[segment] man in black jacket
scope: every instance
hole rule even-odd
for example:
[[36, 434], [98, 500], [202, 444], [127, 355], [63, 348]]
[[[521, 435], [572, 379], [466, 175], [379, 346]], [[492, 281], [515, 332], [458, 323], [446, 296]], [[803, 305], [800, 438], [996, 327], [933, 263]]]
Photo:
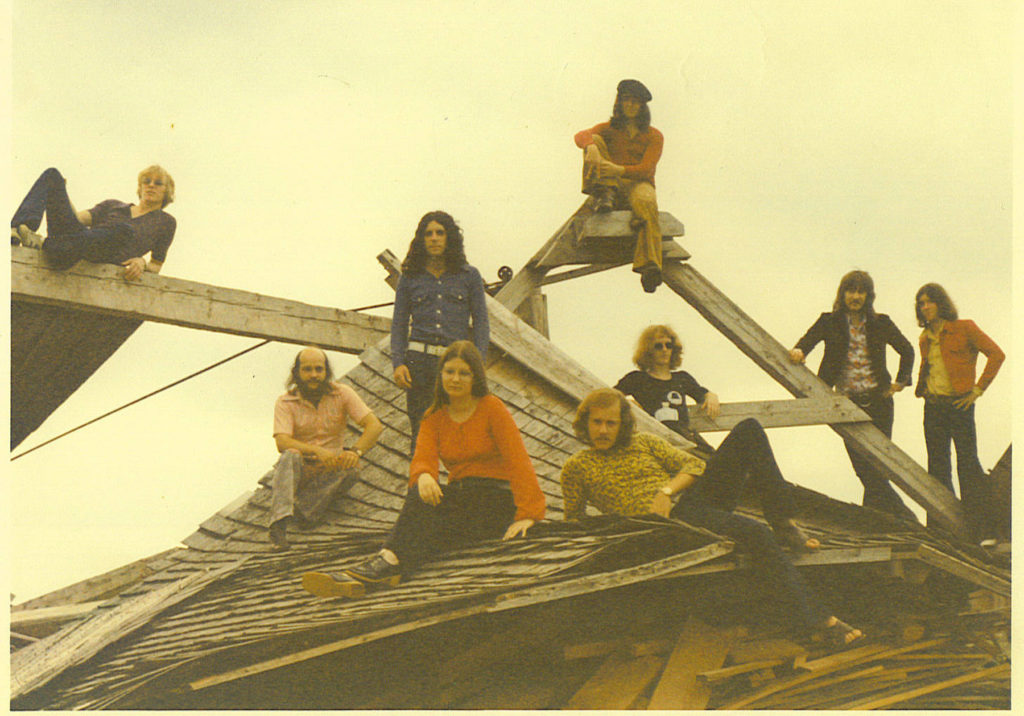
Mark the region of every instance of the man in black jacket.
[[[873, 281], [867, 272], [856, 270], [846, 274], [840, 282], [832, 312], [822, 314], [790, 352], [789, 357], [793, 363], [803, 363], [806, 355], [822, 340], [825, 344], [824, 355], [817, 375], [831, 387], [847, 396], [870, 416], [874, 425], [891, 439], [893, 422], [893, 394], [910, 385], [914, 358], [914, 348], [888, 316], [874, 312], [873, 304], [875, 296]], [[912, 520], [916, 519], [884, 476], [847, 442], [846, 447], [854, 469], [864, 487], [863, 505]], [[892, 346], [901, 357], [895, 382], [886, 369], [886, 345]]]

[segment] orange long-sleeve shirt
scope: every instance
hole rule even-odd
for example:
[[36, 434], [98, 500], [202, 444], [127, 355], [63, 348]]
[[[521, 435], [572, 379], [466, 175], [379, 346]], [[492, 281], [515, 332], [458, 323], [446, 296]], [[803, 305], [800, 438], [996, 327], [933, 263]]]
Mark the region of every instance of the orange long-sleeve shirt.
[[630, 138], [628, 131], [612, 128], [609, 122], [604, 122], [579, 132], [574, 137], [576, 145], [582, 149], [593, 143], [593, 135], [598, 134], [603, 138], [607, 146], [611, 161], [624, 167], [624, 178], [650, 182], [653, 186], [656, 167], [663, 150], [664, 138], [661, 132], [652, 126]]
[[504, 480], [510, 483], [516, 510], [515, 520], [530, 518], [538, 521], [544, 518], [546, 506], [532, 463], [524, 445], [517, 426], [505, 405], [495, 396], [487, 395], [482, 398], [473, 414], [465, 422], [457, 423], [451, 419], [446, 407], [431, 413], [422, 421], [413, 458], [410, 465], [410, 487], [414, 486], [419, 476], [425, 472], [438, 479], [440, 460], [449, 471], [449, 484], [465, 477], [480, 477]]

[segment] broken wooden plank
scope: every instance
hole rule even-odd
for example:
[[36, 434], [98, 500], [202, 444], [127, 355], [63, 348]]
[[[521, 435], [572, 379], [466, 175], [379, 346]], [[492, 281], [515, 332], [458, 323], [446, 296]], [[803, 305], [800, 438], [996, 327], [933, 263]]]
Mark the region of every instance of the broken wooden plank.
[[10, 621], [11, 627], [22, 628], [28, 626], [37, 627], [47, 625], [56, 625], [82, 618], [95, 610], [104, 601], [92, 601], [73, 604], [12, 611]]
[[685, 624], [674, 649], [651, 697], [648, 708], [652, 710], [699, 710], [705, 707], [711, 695], [710, 685], [698, 680], [697, 674], [721, 667], [732, 645], [735, 635], [733, 631], [716, 629], [691, 616]]
[[241, 565], [246, 560], [241, 560], [225, 567], [195, 574], [154, 590], [136, 599], [123, 603], [64, 630], [54, 637], [30, 645], [12, 655], [10, 675], [11, 699], [24, 695], [42, 686], [59, 674], [93, 656], [107, 645], [129, 634], [148, 623], [156, 614], [191, 596]]
[[[670, 261], [664, 265], [663, 274], [665, 284], [690, 304], [707, 320], [759, 366], [797, 397], [826, 399], [836, 395], [804, 365], [791, 364], [788, 357], [788, 350], [689, 264]], [[832, 429], [853, 445], [884, 475], [899, 486], [941, 524], [955, 532], [962, 533], [964, 528], [960, 506], [955, 497], [871, 423], [831, 424]]]
[[779, 660], [786, 661], [804, 660], [807, 654], [806, 648], [788, 639], [779, 638], [740, 642], [735, 644], [728, 655], [731, 661], [738, 665], [742, 665], [751, 662]]
[[556, 584], [528, 588], [508, 594], [497, 596], [493, 611], [516, 608], [541, 601], [565, 598], [574, 595], [603, 590], [647, 580], [684, 569], [688, 566], [719, 557], [733, 551], [733, 542], [722, 541], [680, 554], [636, 566], [596, 575], [588, 575]]
[[143, 559], [137, 560], [128, 564], [16, 605], [11, 608], [12, 615], [20, 611], [85, 602], [90, 602], [108, 599], [129, 586], [139, 582], [156, 571], [155, 565], [161, 564], [169, 557], [183, 551], [181, 548], [173, 548]]
[[704, 683], [712, 684], [732, 678], [735, 676], [769, 669], [786, 663], [785, 659], [779, 658], [759, 661], [752, 661], [728, 667], [724, 667], [701, 672], [697, 673], [697, 680]]
[[938, 682], [929, 684], [879, 697], [875, 696], [846, 704], [839, 708], [848, 710], [870, 710], [881, 709], [925, 695], [937, 692], [974, 681], [1001, 676], [1010, 672], [1010, 663], [1005, 663], [990, 668], [972, 672]]
[[70, 271], [57, 271], [46, 266], [39, 251], [16, 248], [12, 249], [11, 301], [38, 303], [99, 312], [111, 316], [156, 322], [304, 345], [310, 344], [345, 353], [357, 354], [374, 345], [391, 330], [389, 318], [315, 305], [149, 273], [136, 282], [126, 282], [120, 276], [122, 269], [111, 265], [80, 263]]
[[621, 710], [629, 708], [648, 686], [656, 679], [662, 668], [665, 660], [655, 656], [632, 658], [618, 654], [614, 654], [601, 665], [598, 670], [570, 699], [566, 705], [566, 709], [593, 710]]
[[1009, 580], [1001, 577], [944, 553], [928, 545], [923, 544], [918, 546], [917, 551], [918, 558], [927, 563], [965, 580], [1008, 598], [1011, 593], [1011, 585]]

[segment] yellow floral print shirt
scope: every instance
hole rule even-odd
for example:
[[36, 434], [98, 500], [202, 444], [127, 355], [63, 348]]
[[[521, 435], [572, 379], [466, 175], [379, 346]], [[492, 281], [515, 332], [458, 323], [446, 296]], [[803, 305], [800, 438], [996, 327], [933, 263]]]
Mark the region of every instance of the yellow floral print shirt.
[[681, 472], [697, 475], [703, 474], [705, 462], [659, 437], [648, 433], [636, 433], [627, 446], [603, 450], [591, 448], [576, 453], [567, 460], [561, 471], [561, 482], [564, 501], [564, 516], [566, 520], [575, 520], [584, 516], [589, 503], [605, 514], [640, 515], [649, 513], [651, 504], [659, 489]]

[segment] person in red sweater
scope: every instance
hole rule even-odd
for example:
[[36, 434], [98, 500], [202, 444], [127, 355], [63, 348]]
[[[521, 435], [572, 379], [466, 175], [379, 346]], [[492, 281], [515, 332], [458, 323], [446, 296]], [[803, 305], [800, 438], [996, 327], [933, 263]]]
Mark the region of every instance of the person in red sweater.
[[596, 212], [606, 212], [618, 208], [630, 208], [635, 216], [631, 224], [637, 229], [637, 241], [632, 269], [641, 275], [642, 286], [647, 293], [654, 292], [662, 280], [662, 241], [654, 179], [656, 166], [662, 153], [664, 138], [660, 131], [650, 126], [650, 111], [647, 104], [652, 98], [650, 91], [638, 80], [626, 79], [619, 82], [612, 117], [607, 121], [575, 134], [575, 144], [584, 150], [583, 192], [591, 195]]
[[[993, 535], [991, 484], [978, 459], [974, 404], [993, 380], [1006, 356], [999, 346], [970, 320], [959, 320], [957, 309], [943, 287], [933, 282], [920, 287], [915, 297], [915, 309], [918, 323], [923, 329], [919, 342], [922, 361], [915, 395], [925, 398], [924, 429], [928, 459], [928, 472], [953, 493], [950, 442], [955, 446], [960, 493], [968, 529], [973, 539], [986, 543]], [[986, 364], [981, 376], [975, 381], [978, 352], [986, 355]]]
[[[421, 562], [474, 541], [499, 538], [506, 540], [526, 534], [528, 529], [545, 516], [545, 499], [518, 429], [506, 406], [488, 390], [482, 357], [470, 340], [452, 343], [441, 356], [433, 401], [421, 425], [410, 469], [409, 487], [405, 504], [381, 551], [370, 560], [337, 574], [310, 572], [302, 575], [303, 588], [315, 595], [325, 597], [360, 597], [369, 589], [396, 585]], [[439, 484], [439, 463], [443, 463], [449, 473], [446, 485]]]

